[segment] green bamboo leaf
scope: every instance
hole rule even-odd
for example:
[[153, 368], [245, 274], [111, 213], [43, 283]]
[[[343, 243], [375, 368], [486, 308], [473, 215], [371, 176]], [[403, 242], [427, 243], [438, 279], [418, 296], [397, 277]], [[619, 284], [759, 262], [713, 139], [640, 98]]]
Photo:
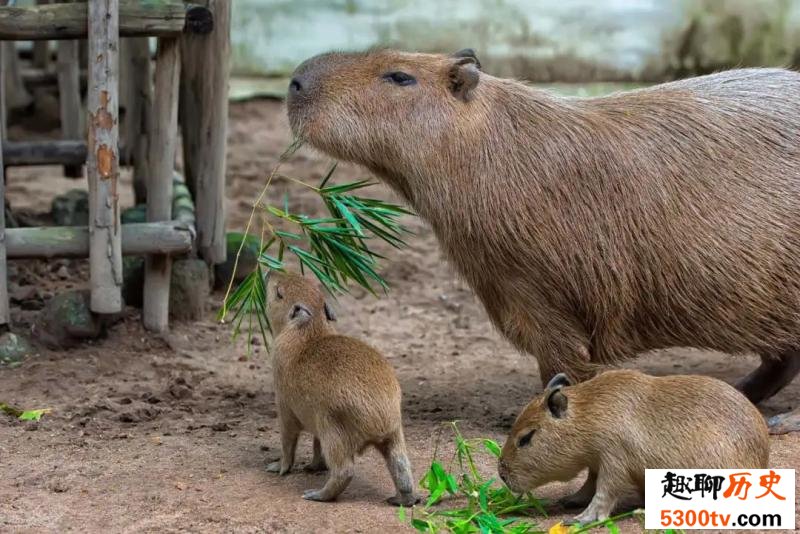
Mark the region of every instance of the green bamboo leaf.
[[330, 168], [327, 173], [323, 178], [319, 187], [319, 189], [320, 189], [324, 188], [327, 183], [332, 176], [336, 169], [338, 165], [338, 163], [334, 163]]
[[490, 439], [482, 439], [484, 446], [491, 454], [497, 458], [499, 458], [501, 454], [501, 449], [498, 443]]

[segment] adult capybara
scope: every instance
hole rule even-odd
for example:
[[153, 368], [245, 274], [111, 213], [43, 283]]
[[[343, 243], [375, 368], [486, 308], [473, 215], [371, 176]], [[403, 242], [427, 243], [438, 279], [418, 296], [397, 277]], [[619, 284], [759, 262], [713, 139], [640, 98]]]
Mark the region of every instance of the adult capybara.
[[635, 489], [643, 500], [645, 469], [762, 469], [768, 467], [769, 441], [766, 425], [758, 410], [740, 393], [724, 382], [710, 377], [696, 376], [652, 377], [633, 370], [607, 371], [581, 384], [572, 385], [564, 374], [559, 374], [548, 384], [544, 393], [531, 401], [517, 418], [505, 443], [498, 464], [498, 473], [513, 491], [526, 492], [552, 481], [571, 479], [588, 467], [588, 480], [578, 492], [562, 501], [567, 507], [587, 507], [575, 520], [584, 523], [607, 518], [621, 497]]
[[[651, 349], [682, 346], [761, 355], [763, 364], [738, 385], [754, 403], [768, 397], [789, 383], [800, 368], [800, 74], [779, 68], [734, 70], [596, 98], [563, 98], [518, 82], [485, 74], [470, 49], [450, 56], [377, 50], [364, 53], [329, 53], [311, 58], [298, 67], [289, 87], [288, 112], [293, 133], [331, 156], [364, 165], [399, 193], [431, 224], [448, 258], [481, 299], [492, 321], [517, 347], [538, 357], [543, 384], [562, 370], [578, 381], [589, 377], [602, 367]], [[785, 424], [800, 429], [797, 415]]]

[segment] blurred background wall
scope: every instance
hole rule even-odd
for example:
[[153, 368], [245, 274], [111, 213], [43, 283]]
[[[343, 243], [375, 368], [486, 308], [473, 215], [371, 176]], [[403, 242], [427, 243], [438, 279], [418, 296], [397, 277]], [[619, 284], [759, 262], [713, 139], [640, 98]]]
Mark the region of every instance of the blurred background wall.
[[306, 57], [333, 49], [362, 49], [380, 44], [421, 51], [453, 51], [466, 47], [475, 48], [487, 71], [497, 75], [516, 77], [538, 82], [657, 81], [736, 66], [763, 65], [800, 66], [800, 1], [796, 0], [234, 0], [233, 27], [234, 75], [285, 76]]

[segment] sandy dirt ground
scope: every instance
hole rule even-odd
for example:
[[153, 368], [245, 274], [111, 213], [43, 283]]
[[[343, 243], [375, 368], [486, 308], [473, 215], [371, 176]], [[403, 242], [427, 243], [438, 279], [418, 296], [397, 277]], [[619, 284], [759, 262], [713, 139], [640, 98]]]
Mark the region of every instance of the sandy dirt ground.
[[[336, 504], [310, 503], [299, 498], [304, 489], [321, 486], [325, 476], [295, 472], [281, 479], [264, 471], [266, 463], [277, 458], [279, 445], [270, 362], [262, 346], [247, 358], [243, 339], [233, 344], [229, 327], [214, 320], [223, 296], [218, 291], [209, 299], [206, 319], [195, 323], [174, 323], [170, 334], [158, 339], [142, 329], [137, 310], [129, 308], [105, 338], [61, 353], [42, 349], [17, 369], [0, 369], [0, 400], [25, 408], [53, 408], [39, 423], [22, 423], [0, 415], [0, 532], [402, 532], [395, 510], [382, 502], [392, 493], [391, 482], [376, 452], [360, 458], [353, 483]], [[406, 251], [377, 247], [388, 256], [381, 270], [393, 289], [379, 301], [359, 289], [337, 303], [340, 331], [363, 338], [382, 350], [396, 370], [404, 392], [404, 421], [415, 477], [420, 478], [431, 461], [438, 430], [448, 421], [459, 420], [466, 436], [503, 438], [517, 412], [541, 388], [534, 359], [518, 353], [494, 331], [478, 302], [445, 262], [430, 230], [419, 220], [408, 218], [408, 226], [415, 232]], [[241, 230], [265, 178], [290, 139], [281, 103], [265, 100], [234, 104], [231, 109], [228, 178], [229, 229]], [[630, 365], [654, 374], [702, 373], [733, 382], [756, 365], [756, 359], [677, 348], [644, 356]], [[47, 212], [52, 195], [83, 184], [60, 177], [60, 168], [11, 169], [8, 190], [14, 209], [32, 212]], [[15, 262], [11, 275], [14, 286], [34, 285], [44, 299], [66, 287], [87, 287], [88, 266], [82, 261]], [[315, 152], [303, 149], [283, 168], [287, 174], [315, 182], [331, 162]], [[315, 194], [281, 178], [269, 194], [276, 202], [288, 190], [292, 211], [321, 213]], [[800, 434], [772, 437], [771, 466], [800, 468]], [[766, 416], [782, 412], [800, 403], [800, 379], [761, 407]], [[30, 332], [39, 311], [16, 306], [11, 310], [17, 329]], [[337, 173], [339, 181], [367, 177], [363, 171], [344, 165]], [[557, 498], [569, 490], [562, 485], [550, 485], [539, 494]], [[310, 441], [303, 439], [299, 453], [300, 465], [310, 458]], [[554, 509], [550, 517], [537, 519], [545, 529], [564, 516]], [[483, 459], [480, 467], [488, 474], [495, 473], [491, 460]], [[625, 521], [623, 531], [640, 532], [637, 522]], [[131, 203], [130, 187], [124, 188], [123, 203]], [[385, 197], [390, 193], [378, 186], [372, 194]]]

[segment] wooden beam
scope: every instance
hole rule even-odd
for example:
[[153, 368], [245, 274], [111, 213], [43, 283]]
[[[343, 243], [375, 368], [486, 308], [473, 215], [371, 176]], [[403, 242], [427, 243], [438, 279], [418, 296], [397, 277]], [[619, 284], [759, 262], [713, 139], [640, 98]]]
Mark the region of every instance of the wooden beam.
[[[136, 0], [121, 0], [119, 4], [119, 34], [124, 37], [149, 36], [179, 36], [182, 32], [195, 33], [209, 33], [213, 28], [213, 14], [208, 8], [175, 1], [143, 2]], [[43, 5], [28, 7], [5, 7], [0, 10], [0, 40], [49, 40], [87, 38], [87, 2], [77, 2], [76, 3]]]
[[[8, 329], [10, 324], [10, 315], [9, 300], [7, 282], [7, 260], [5, 218], [5, 183], [4, 168], [2, 156], [2, 150], [0, 150], [0, 200], [2, 204], [2, 209], [0, 209], [0, 331], [4, 331]], [[5, 100], [5, 87], [3, 82], [6, 72], [4, 55], [0, 52], [0, 125], [5, 125], [5, 111], [3, 103]], [[4, 132], [0, 131], [0, 148], [4, 143]]]
[[151, 56], [148, 38], [133, 38], [122, 40], [124, 64], [125, 79], [121, 84], [124, 98], [125, 114], [123, 137], [120, 155], [123, 161], [133, 164], [133, 184], [135, 203], [140, 204], [146, 201], [146, 177], [149, 170], [149, 157], [150, 113], [153, 91]]
[[[178, 132], [177, 127], [178, 102], [180, 78], [180, 44], [177, 39], [159, 38], [155, 69], [155, 85], [150, 124], [152, 128], [151, 149], [147, 187], [147, 222], [157, 222], [170, 220], [172, 216], [173, 178]], [[147, 255], [145, 263], [145, 271], [142, 318], [145, 328], [152, 331], [162, 332], [168, 329], [170, 284], [172, 261], [168, 255]]]
[[[6, 244], [8, 259], [88, 258], [90, 249], [90, 236], [88, 227], [33, 227], [31, 228], [14, 228], [6, 230]], [[124, 224], [121, 229], [122, 255], [169, 254], [182, 254], [191, 251], [192, 247], [194, 229], [181, 222], [169, 222], [156, 223], [136, 223]]]
[[214, 13], [215, 23], [214, 31], [207, 35], [183, 35], [182, 40], [183, 71], [181, 90], [181, 114], [185, 172], [187, 184], [195, 196], [199, 254], [210, 264], [220, 263], [226, 260], [225, 219], [225, 187], [229, 65], [230, 59], [230, 26], [231, 0], [208, 0], [207, 4]]
[[[57, 53], [56, 70], [58, 78], [60, 117], [60, 123], [62, 138], [68, 140], [86, 138], [83, 123], [82, 102], [80, 89], [79, 66], [79, 42], [75, 40], [62, 40], [57, 43]], [[76, 178], [82, 177], [82, 162], [64, 166], [65, 176]]]
[[[7, 167], [16, 166], [55, 165], [82, 165], [86, 161], [88, 153], [86, 140], [40, 140], [38, 141], [9, 141], [4, 144], [2, 150], [4, 162]], [[120, 164], [125, 165], [130, 162], [121, 156]], [[122, 154], [123, 147], [119, 149]]]
[[[89, 42], [89, 77], [88, 100], [88, 148], [87, 169], [90, 199], [90, 252], [91, 310], [97, 313], [116, 313], [122, 310], [122, 273], [119, 200], [117, 191], [119, 178], [118, 143], [118, 61], [119, 39], [118, 19], [119, 9], [118, 0], [90, 0], [88, 12]], [[71, 7], [77, 4], [57, 4]]]

